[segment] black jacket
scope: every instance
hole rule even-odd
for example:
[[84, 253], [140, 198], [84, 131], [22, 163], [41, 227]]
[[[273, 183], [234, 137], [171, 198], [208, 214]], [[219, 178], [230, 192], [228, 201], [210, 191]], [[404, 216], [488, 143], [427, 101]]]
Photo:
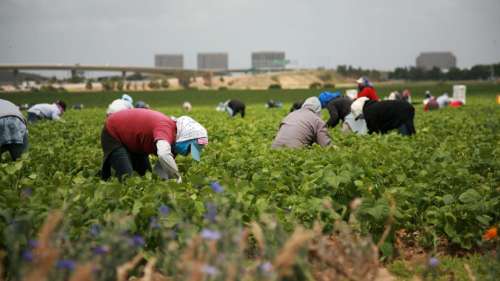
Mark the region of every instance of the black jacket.
[[326, 109], [329, 111], [330, 117], [328, 121], [327, 122], [328, 127], [334, 127], [338, 124], [340, 120], [344, 121], [345, 117], [351, 112], [351, 105], [353, 101], [348, 97], [340, 97], [331, 101], [326, 105]]
[[233, 110], [233, 116], [238, 115], [236, 114], [240, 113], [242, 118], [245, 114], [245, 105], [242, 101], [236, 100], [235, 101], [234, 99], [229, 101], [228, 106], [229, 107]]
[[413, 121], [415, 112], [414, 107], [406, 101], [393, 100], [379, 101], [380, 102], [368, 100], [363, 107], [363, 114], [366, 121], [369, 133], [380, 133], [384, 134], [393, 129], [397, 129], [404, 124], [408, 124], [411, 135], [415, 133], [415, 129], [413, 125]]

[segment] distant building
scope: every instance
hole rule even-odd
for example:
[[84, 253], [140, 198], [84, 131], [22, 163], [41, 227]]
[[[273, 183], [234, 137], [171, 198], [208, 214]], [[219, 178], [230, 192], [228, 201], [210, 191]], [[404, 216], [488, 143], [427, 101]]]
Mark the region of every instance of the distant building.
[[456, 66], [456, 58], [454, 54], [450, 52], [424, 52], [419, 55], [416, 60], [416, 64], [417, 68], [421, 68], [427, 70], [437, 67], [441, 69], [450, 69]]
[[228, 68], [228, 54], [226, 53], [199, 53], [197, 57], [197, 66], [199, 70], [227, 70]]
[[178, 69], [183, 69], [184, 67], [184, 62], [183, 55], [181, 54], [159, 54], [155, 55], [155, 67], [171, 68]]
[[253, 52], [251, 56], [252, 62], [252, 68], [257, 70], [274, 69], [284, 69], [286, 61], [285, 58], [285, 52], [276, 52], [272, 51], [270, 52], [267, 51], [263, 52]]

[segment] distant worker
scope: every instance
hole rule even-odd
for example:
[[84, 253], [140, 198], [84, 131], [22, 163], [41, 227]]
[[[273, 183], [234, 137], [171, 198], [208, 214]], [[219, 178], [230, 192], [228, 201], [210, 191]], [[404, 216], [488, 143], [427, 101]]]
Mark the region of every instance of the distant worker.
[[121, 98], [119, 99], [115, 99], [108, 107], [107, 111], [107, 115], [110, 115], [119, 111], [134, 108], [133, 103], [133, 98], [127, 94], [123, 94]]
[[272, 99], [270, 100], [268, 100], [266, 104], [266, 108], [281, 108], [283, 105], [283, 103], [279, 101], [276, 101]]
[[192, 110], [192, 106], [190, 102], [186, 101], [182, 104], [182, 107], [183, 111], [188, 112], [190, 112]]
[[450, 100], [449, 106], [455, 108], [456, 108], [460, 107], [464, 105], [462, 101], [458, 100], [452, 100], [451, 102]]
[[366, 97], [371, 100], [375, 101], [379, 101], [380, 100], [374, 88], [372, 83], [365, 77], [360, 77], [356, 82], [358, 86], [358, 91], [357, 98]]
[[424, 111], [428, 111], [437, 110], [440, 108], [439, 104], [436, 98], [434, 97], [430, 97], [432, 98], [429, 98], [424, 106]]
[[448, 106], [450, 102], [451, 101], [449, 95], [448, 97], [448, 92], [447, 94], [446, 92], [439, 96], [438, 96], [436, 100], [439, 106], [439, 108], [443, 108]]
[[65, 102], [59, 100], [52, 104], [43, 103], [41, 104], [36, 104], [28, 109], [28, 123], [34, 123], [40, 120], [46, 119], [50, 120], [54, 120], [58, 121], [61, 120], [61, 116], [64, 112], [66, 108]]
[[302, 106], [304, 102], [303, 100], [301, 101], [297, 101], [292, 104], [292, 107], [291, 107], [289, 112], [293, 112], [293, 111], [301, 109]]
[[369, 133], [378, 133], [385, 134], [394, 129], [398, 129], [401, 135], [409, 136], [415, 134], [416, 132], [414, 125], [414, 107], [410, 104], [404, 101], [382, 101], [378, 102], [370, 100], [366, 97], [359, 98], [351, 106], [352, 113], [356, 119], [363, 118], [365, 119]]
[[340, 92], [333, 92], [325, 91], [321, 93], [320, 94], [318, 97], [320, 101], [322, 109], [323, 108], [325, 108], [329, 102], [338, 98], [342, 96]]
[[434, 98], [429, 90], [426, 90], [425, 92], [423, 101], [422, 101], [424, 106], [432, 99]]
[[245, 105], [242, 101], [233, 99], [231, 100], [229, 100], [224, 103], [224, 111], [227, 112], [230, 117], [234, 117], [235, 116], [239, 113], [243, 119], [244, 115], [245, 117]]
[[28, 146], [28, 131], [26, 125], [26, 120], [17, 106], [9, 101], [0, 99], [0, 155], [7, 151], [9, 152], [12, 160], [18, 159]]
[[388, 96], [386, 100], [402, 100], [402, 95], [398, 91], [395, 91], [391, 92], [389, 96]]
[[406, 101], [411, 104], [412, 102], [411, 95], [411, 91], [408, 89], [404, 89], [402, 93], [402, 98], [405, 102]]
[[140, 100], [136, 102], [134, 106], [136, 108], [141, 108], [148, 109], [150, 108], [149, 104], [148, 104], [145, 102], [141, 100]]
[[82, 110], [84, 107], [84, 105], [80, 103], [76, 104], [75, 103], [72, 107], [72, 109], [77, 110]]
[[202, 150], [208, 143], [208, 135], [206, 129], [200, 124], [188, 116], [179, 117], [175, 121], [162, 113], [147, 109], [133, 109], [116, 112], [107, 118], [101, 136], [101, 143], [104, 155], [101, 176], [105, 181], [111, 177], [111, 167], [115, 170], [116, 176], [120, 179], [125, 175], [131, 176], [134, 170], [141, 176], [151, 169], [148, 155], [153, 154], [158, 156], [158, 161], [154, 168], [154, 172], [163, 179], [175, 179], [181, 183], [181, 176], [174, 158], [179, 154], [185, 156], [190, 154], [194, 160], [199, 161]]
[[300, 148], [317, 143], [323, 147], [330, 145], [331, 141], [326, 124], [320, 117], [321, 107], [321, 103], [317, 97], [309, 97], [303, 104], [301, 109], [291, 112], [280, 124], [279, 130], [272, 144], [272, 148], [280, 148], [284, 147], [291, 148]]

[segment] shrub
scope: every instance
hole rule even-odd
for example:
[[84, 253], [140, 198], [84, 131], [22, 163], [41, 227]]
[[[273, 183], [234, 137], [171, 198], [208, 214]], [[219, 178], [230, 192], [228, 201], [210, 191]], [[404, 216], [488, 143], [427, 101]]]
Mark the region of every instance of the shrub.
[[323, 89], [333, 89], [335, 88], [335, 84], [333, 83], [326, 83], [323, 85]]
[[277, 83], [269, 85], [268, 89], [271, 90], [281, 90], [282, 88], [281, 84], [278, 84]]
[[317, 82], [314, 82], [310, 84], [309, 89], [315, 90], [320, 89], [321, 89], [323, 85], [321, 83]]

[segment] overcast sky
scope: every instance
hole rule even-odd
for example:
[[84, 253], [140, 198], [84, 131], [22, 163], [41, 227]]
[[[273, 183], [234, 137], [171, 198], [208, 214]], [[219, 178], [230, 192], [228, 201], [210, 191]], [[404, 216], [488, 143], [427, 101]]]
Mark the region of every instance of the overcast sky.
[[334, 67], [340, 64], [349, 64], [365, 68], [392, 69], [397, 66], [414, 65], [416, 56], [422, 51], [452, 51], [457, 57], [459, 67], [468, 67], [474, 64], [500, 62], [500, 0], [141, 0], [0, 0], [0, 63], [69, 63], [153, 66], [155, 53], [183, 53], [186, 68], [196, 68], [196, 53], [201, 52], [228, 52], [230, 68], [249, 68], [251, 51], [273, 50], [286, 52], [286, 56], [294, 63], [291, 67]]

